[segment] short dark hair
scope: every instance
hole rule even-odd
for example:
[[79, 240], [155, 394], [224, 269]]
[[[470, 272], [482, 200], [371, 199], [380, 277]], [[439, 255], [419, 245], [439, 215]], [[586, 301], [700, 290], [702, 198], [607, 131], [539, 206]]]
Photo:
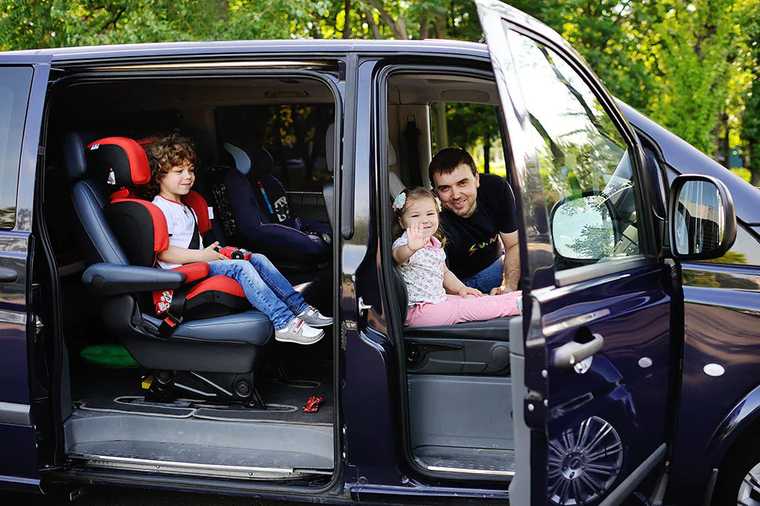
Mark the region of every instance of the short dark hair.
[[464, 149], [457, 147], [448, 147], [441, 150], [434, 156], [429, 165], [428, 169], [430, 181], [435, 187], [433, 175], [437, 173], [444, 174], [448, 174], [454, 171], [459, 165], [464, 164], [469, 166], [474, 176], [477, 176], [477, 169], [474, 161], [471, 155]]

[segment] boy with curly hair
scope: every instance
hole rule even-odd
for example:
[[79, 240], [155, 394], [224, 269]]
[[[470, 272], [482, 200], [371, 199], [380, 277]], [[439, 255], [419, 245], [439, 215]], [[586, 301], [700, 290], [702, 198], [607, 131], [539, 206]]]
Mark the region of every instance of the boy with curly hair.
[[224, 275], [236, 280], [242, 287], [246, 297], [252, 306], [265, 313], [272, 322], [275, 329], [275, 340], [306, 345], [317, 343], [325, 334], [321, 327], [332, 325], [332, 319], [324, 316], [316, 309], [306, 303], [303, 298], [264, 255], [254, 253], [249, 260], [231, 260], [217, 251], [219, 244], [215, 242], [205, 247], [197, 227], [197, 218], [193, 210], [182, 202], [182, 197], [189, 193], [195, 181], [195, 164], [198, 158], [190, 139], [174, 134], [160, 138], [146, 147], [152, 173], [152, 185], [155, 195], [152, 201], [165, 215], [169, 234], [169, 248], [158, 255], [158, 263], [163, 268], [169, 269], [192, 262], [208, 262], [210, 275]]

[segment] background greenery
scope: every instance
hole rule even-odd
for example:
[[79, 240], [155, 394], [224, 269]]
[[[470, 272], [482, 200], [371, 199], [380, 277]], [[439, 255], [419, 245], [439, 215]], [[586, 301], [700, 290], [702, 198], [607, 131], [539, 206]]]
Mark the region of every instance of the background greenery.
[[[671, 0], [512, 0], [511, 4], [550, 25], [574, 45], [614, 94], [657, 121], [755, 184], [760, 186], [760, 0], [695, 0], [691, 2]], [[466, 0], [9, 0], [0, 0], [0, 50], [138, 42], [288, 38], [389, 38], [401, 39], [446, 38], [479, 41], [482, 37], [474, 5]], [[492, 128], [486, 124], [471, 131], [450, 132], [451, 144], [488, 146]]]

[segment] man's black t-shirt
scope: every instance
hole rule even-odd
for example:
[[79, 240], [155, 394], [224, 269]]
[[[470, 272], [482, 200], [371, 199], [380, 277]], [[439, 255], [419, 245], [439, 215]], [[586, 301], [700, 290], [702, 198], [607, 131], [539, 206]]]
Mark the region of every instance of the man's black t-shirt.
[[499, 233], [510, 233], [516, 231], [515, 205], [514, 196], [510, 186], [503, 178], [495, 175], [480, 175], [480, 185], [478, 189], [476, 211], [468, 218], [461, 218], [446, 208], [441, 214], [441, 227], [447, 240], [445, 248], [449, 269], [460, 279], [469, 277], [486, 268], [502, 255], [502, 251]]

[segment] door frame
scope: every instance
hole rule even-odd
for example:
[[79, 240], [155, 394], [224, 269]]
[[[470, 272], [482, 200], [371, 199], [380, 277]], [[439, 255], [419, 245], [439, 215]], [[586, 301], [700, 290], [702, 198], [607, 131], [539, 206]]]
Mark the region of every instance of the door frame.
[[[25, 271], [19, 274], [19, 285], [24, 285], [24, 305], [21, 311], [9, 309], [3, 311], [2, 320], [9, 325], [24, 329], [26, 340], [23, 359], [16, 370], [16, 374], [23, 372], [27, 403], [9, 402], [0, 402], [0, 421], [5, 449], [14, 449], [18, 456], [17, 468], [23, 464], [24, 468], [18, 470], [18, 474], [0, 476], [0, 488], [39, 492], [40, 480], [39, 468], [45, 463], [38, 445], [41, 427], [47, 427], [47, 420], [40, 420], [46, 411], [42, 408], [46, 401], [38, 399], [40, 392], [36, 392], [33, 370], [35, 361], [33, 345], [37, 329], [36, 320], [31, 306], [34, 239], [32, 232], [33, 214], [36, 173], [40, 156], [40, 144], [47, 87], [51, 66], [50, 55], [2, 54], [0, 58], [0, 66], [31, 67], [32, 73], [26, 105], [23, 130], [17, 170], [17, 184], [14, 228], [5, 232], [12, 236], [12, 241], [18, 244], [8, 251], [8, 257], [17, 260], [23, 258]], [[23, 242], [23, 249], [18, 249]]]

